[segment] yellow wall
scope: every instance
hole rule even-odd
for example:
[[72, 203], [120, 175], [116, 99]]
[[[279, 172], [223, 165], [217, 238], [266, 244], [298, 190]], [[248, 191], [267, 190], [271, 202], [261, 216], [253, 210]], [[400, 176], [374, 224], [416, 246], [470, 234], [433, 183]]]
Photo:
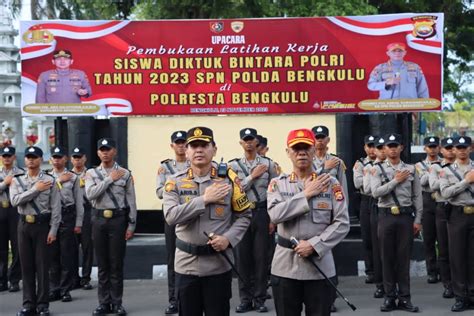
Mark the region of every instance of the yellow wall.
[[329, 145], [331, 152], [336, 152], [335, 135], [335, 115], [279, 115], [267, 116], [255, 115], [253, 116], [212, 116], [146, 117], [129, 117], [128, 122], [128, 150], [129, 167], [133, 172], [137, 197], [138, 209], [161, 209], [161, 201], [155, 196], [155, 184], [157, 170], [161, 161], [168, 158], [173, 158], [174, 154], [169, 146], [171, 133], [177, 130], [186, 130], [195, 126], [206, 126], [213, 130], [218, 149], [215, 160], [219, 162], [222, 156], [226, 161], [243, 155], [243, 151], [239, 143], [239, 130], [246, 127], [255, 128], [262, 135], [268, 138], [269, 151], [267, 155], [280, 164], [285, 173], [292, 169], [285, 152], [287, 135], [290, 130], [298, 128], [311, 128], [316, 125], [325, 125], [329, 128], [332, 141]]

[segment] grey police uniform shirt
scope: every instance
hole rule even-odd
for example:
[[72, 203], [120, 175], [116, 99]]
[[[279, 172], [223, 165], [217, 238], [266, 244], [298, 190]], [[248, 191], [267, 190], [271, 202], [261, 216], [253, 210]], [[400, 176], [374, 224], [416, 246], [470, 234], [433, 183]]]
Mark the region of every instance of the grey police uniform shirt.
[[371, 190], [371, 185], [370, 181], [372, 169], [379, 161], [378, 159], [377, 159], [370, 163], [363, 168], [363, 186], [364, 192], [374, 198], [374, 197]]
[[444, 160], [439, 164], [432, 164], [429, 170], [429, 184], [431, 189], [434, 193], [434, 197], [437, 203], [438, 202], [446, 202], [447, 200], [446, 198], [442, 197], [440, 190], [440, 174], [443, 168], [441, 167], [448, 163]]
[[[389, 208], [393, 206], [397, 206], [390, 192], [394, 192], [400, 204], [400, 206], [405, 207], [413, 206], [415, 213], [415, 224], [421, 224], [423, 206], [420, 181], [413, 165], [407, 164], [402, 161], [397, 165], [393, 165], [387, 160], [381, 164], [387, 175], [389, 180], [386, 184], [379, 165], [376, 165], [372, 168], [370, 181], [371, 189], [374, 198], [378, 198], [378, 207], [385, 208]], [[407, 169], [410, 173], [409, 177], [402, 183], [397, 183], [394, 177], [396, 171], [402, 171]]]
[[5, 168], [0, 169], [0, 208], [7, 204], [9, 205], [6, 207], [10, 207], [9, 189], [8, 185], [4, 183], [5, 178], [8, 176], [14, 176], [26, 173], [23, 169], [15, 166], [12, 169], [8, 170]]
[[[268, 211], [271, 222], [277, 224], [278, 235], [288, 239], [294, 237], [299, 240], [307, 240], [313, 247], [317, 254], [314, 258], [317, 264], [329, 278], [336, 274], [332, 250], [348, 233], [350, 226], [346, 198], [339, 183], [335, 178], [331, 176], [331, 184], [327, 190], [308, 200], [304, 195], [304, 183], [297, 178], [296, 174], [282, 174], [271, 181], [268, 190]], [[277, 245], [272, 262], [271, 274], [278, 276], [298, 280], [319, 280], [324, 278], [306, 258], [299, 257], [294, 250]]]
[[324, 163], [328, 160], [333, 158], [337, 158], [339, 160], [339, 164], [335, 167], [329, 170], [329, 174], [337, 179], [343, 188], [344, 194], [347, 198], [349, 196], [348, 191], [347, 179], [346, 177], [345, 170], [346, 168], [343, 160], [336, 156], [329, 154], [325, 154], [325, 156], [321, 158], [317, 157], [313, 158], [313, 168], [319, 175], [324, 169]]
[[[425, 98], [429, 98], [429, 89], [424, 75], [419, 65], [412, 62], [404, 61], [398, 65], [390, 61], [377, 65], [370, 74], [370, 78], [367, 85], [369, 90], [379, 92], [379, 99], [402, 99]], [[394, 78], [398, 74], [400, 78], [400, 83], [391, 86], [387, 91], [385, 81], [389, 78]]]
[[464, 165], [459, 164], [457, 161], [450, 166], [458, 173], [462, 180], [460, 181], [449, 168], [445, 166], [440, 173], [440, 188], [441, 194], [444, 198], [448, 199], [449, 203], [456, 206], [474, 206], [474, 195], [470, 192], [474, 192], [474, 183], [468, 183], [464, 178], [466, 174], [474, 169], [474, 161], [469, 159], [469, 163]]
[[367, 157], [366, 157], [361, 160], [357, 160], [354, 165], [353, 170], [353, 177], [354, 187], [359, 190], [361, 194], [370, 196], [370, 192], [367, 192], [365, 189], [363, 180], [364, 178], [364, 171], [365, 167], [370, 166], [371, 166], [372, 160], [371, 160]]
[[416, 170], [418, 173], [420, 179], [420, 183], [422, 187], [422, 191], [425, 192], [431, 193], [435, 192], [431, 189], [429, 182], [429, 177], [430, 171], [429, 171], [431, 166], [440, 162], [439, 158], [435, 161], [430, 161], [427, 159], [424, 160], [419, 162], [415, 164]]
[[189, 162], [187, 161], [183, 162], [179, 162], [173, 159], [168, 159], [163, 161], [162, 161], [157, 173], [156, 182], [156, 194], [159, 199], [163, 199], [163, 194], [164, 186], [168, 178], [173, 175], [181, 171], [189, 169]]
[[[251, 202], [262, 202], [267, 200], [267, 191], [270, 180], [278, 176], [278, 169], [274, 162], [270, 159], [257, 154], [255, 160], [251, 161], [248, 160], [244, 157], [231, 160], [229, 163], [232, 169], [236, 171], [239, 177], [242, 181], [242, 186]], [[251, 174], [254, 168], [262, 164], [267, 166], [267, 171], [263, 173], [259, 178], [252, 179]], [[256, 197], [254, 190], [252, 190], [252, 184], [259, 197]], [[242, 166], [246, 171], [242, 170]]]
[[[86, 175], [87, 170], [85, 167], [80, 173], [73, 171], [71, 172], [73, 172], [77, 175], [80, 189], [82, 192], [82, 203], [83, 205], [87, 203], [89, 203], [88, 202], [85, 191], [85, 187]], [[85, 209], [84, 210], [85, 212]]]
[[74, 69], [60, 70], [62, 69], [55, 69], [53, 70], [46, 71], [40, 74], [37, 85], [36, 98], [36, 103], [81, 103], [81, 96], [79, 96], [77, 92], [79, 89], [83, 89], [87, 90], [87, 94], [82, 97], [88, 97], [92, 95], [92, 91], [87, 76], [83, 71]]
[[[41, 170], [39, 174], [36, 178], [30, 177], [27, 173], [15, 177], [12, 182], [10, 188], [10, 196], [11, 204], [18, 209], [18, 213], [21, 215], [38, 215], [32, 205], [33, 201], [39, 209], [41, 214], [51, 213], [50, 226], [49, 234], [55, 236], [57, 235], [57, 231], [61, 220], [61, 202], [58, 189], [54, 182], [54, 178]], [[41, 192], [36, 189], [35, 184], [39, 181], [51, 181], [51, 187]], [[26, 190], [23, 189], [19, 182], [21, 180]]]
[[[90, 201], [93, 208], [101, 210], [110, 209], [116, 209], [116, 205], [106, 192], [108, 188], [117, 201], [119, 208], [123, 209], [129, 207], [128, 231], [134, 232], [136, 225], [137, 210], [135, 190], [132, 176], [130, 171], [122, 167], [115, 163], [113, 167], [108, 170], [101, 165], [95, 168], [87, 170], [86, 174], [85, 189], [87, 199]], [[109, 174], [113, 170], [121, 170], [125, 171], [124, 175], [116, 181], [113, 181]], [[104, 180], [100, 180], [100, 179], [95, 170], [101, 174]]]
[[[201, 246], [207, 244], [208, 239], [203, 232], [225, 236], [229, 241], [229, 246], [224, 252], [233, 260], [231, 247], [235, 247], [243, 237], [251, 221], [251, 212], [249, 203], [242, 188], [233, 184], [230, 179], [217, 177], [217, 169], [213, 166], [209, 173], [201, 177], [194, 175], [191, 168], [180, 172], [169, 178], [166, 183], [163, 195], [164, 203], [164, 213], [165, 219], [169, 225], [176, 225], [176, 235], [178, 239], [191, 244]], [[175, 257], [175, 271], [180, 274], [193, 275], [201, 277], [225, 273], [232, 268], [219, 253], [208, 255], [193, 255], [176, 248]], [[205, 204], [203, 197], [206, 188], [216, 183], [226, 183], [234, 186], [225, 198], [218, 203]], [[247, 202], [245, 208], [238, 212], [234, 211], [232, 200], [234, 194], [240, 194]]]
[[[54, 170], [49, 173], [55, 178], [55, 185], [58, 187], [61, 199], [61, 204], [63, 208], [69, 207], [75, 205], [76, 215], [75, 227], [82, 227], [84, 215], [83, 196], [83, 189], [81, 189], [79, 176], [69, 170], [65, 169], [62, 173], [58, 173]], [[66, 173], [71, 172], [73, 177], [69, 180], [60, 184], [59, 178], [62, 174]]]

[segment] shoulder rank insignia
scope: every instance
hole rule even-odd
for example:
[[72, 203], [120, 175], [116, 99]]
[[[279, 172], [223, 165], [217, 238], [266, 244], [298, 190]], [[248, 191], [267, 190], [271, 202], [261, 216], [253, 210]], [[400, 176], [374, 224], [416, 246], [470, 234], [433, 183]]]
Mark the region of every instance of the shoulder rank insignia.
[[345, 200], [344, 199], [344, 195], [342, 191], [341, 185], [339, 184], [335, 184], [332, 186], [332, 190], [336, 200], [339, 201]]

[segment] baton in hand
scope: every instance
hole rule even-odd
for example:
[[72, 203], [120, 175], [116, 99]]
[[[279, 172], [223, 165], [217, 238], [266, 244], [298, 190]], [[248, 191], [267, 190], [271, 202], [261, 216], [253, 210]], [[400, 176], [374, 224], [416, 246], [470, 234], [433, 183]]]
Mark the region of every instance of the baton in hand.
[[[223, 251], [218, 251], [219, 255], [220, 253], [230, 265], [232, 270], [235, 272], [239, 280], [244, 284], [246, 284], [246, 283], [241, 276], [237, 270], [235, 266], [232, 262], [228, 256], [225, 252], [225, 250]], [[210, 241], [213, 239], [214, 233], [212, 233], [208, 234], [208, 233], [204, 231], [203, 233], [209, 240]]]
[[[341, 293], [337, 287], [326, 275], [320, 268], [311, 258], [313, 256], [310, 256], [306, 258], [318, 271], [325, 279], [334, 288], [336, 292], [347, 304], [354, 312], [356, 309], [356, 307], [348, 301], [348, 299]], [[290, 237], [291, 244], [295, 247], [299, 244], [299, 241], [293, 236]]]

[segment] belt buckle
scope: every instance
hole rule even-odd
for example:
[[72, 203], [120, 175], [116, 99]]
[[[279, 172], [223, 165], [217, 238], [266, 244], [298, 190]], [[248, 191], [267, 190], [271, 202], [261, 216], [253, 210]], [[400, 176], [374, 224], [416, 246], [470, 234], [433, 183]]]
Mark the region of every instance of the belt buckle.
[[434, 200], [436, 200], [436, 192], [432, 192], [434, 193], [431, 193], [431, 198]]
[[4, 208], [8, 208], [10, 204], [8, 200], [4, 200], [3, 202], [2, 200], [2, 207]]
[[35, 216], [33, 215], [26, 215], [25, 217], [25, 221], [30, 224], [34, 224], [35, 222]]
[[464, 206], [463, 209], [464, 214], [465, 214], [469, 215], [474, 214], [474, 206]]
[[104, 209], [103, 214], [104, 218], [107, 218], [108, 219], [113, 217], [113, 211], [109, 209], [105, 210]]
[[400, 210], [398, 206], [392, 206], [390, 209], [392, 215], [400, 215]]

